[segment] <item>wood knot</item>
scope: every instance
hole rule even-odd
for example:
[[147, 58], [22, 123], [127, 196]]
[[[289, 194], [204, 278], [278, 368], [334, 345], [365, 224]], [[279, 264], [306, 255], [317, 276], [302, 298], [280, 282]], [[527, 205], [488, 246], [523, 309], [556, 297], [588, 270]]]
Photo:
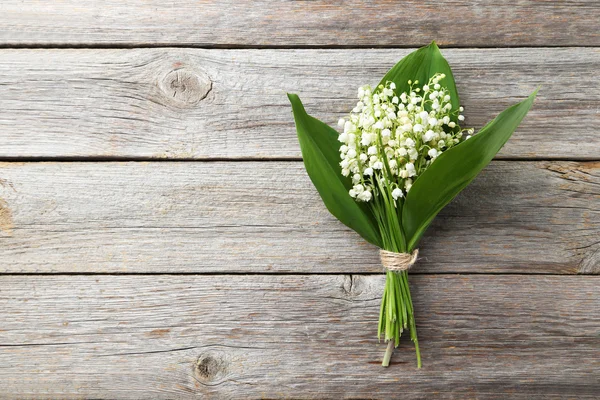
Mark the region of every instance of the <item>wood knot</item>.
[[195, 105], [206, 97], [212, 88], [212, 82], [205, 72], [196, 71], [186, 66], [182, 66], [166, 73], [159, 81], [159, 87], [166, 98], [167, 104], [179, 107], [190, 107]]
[[210, 350], [200, 355], [195, 364], [194, 372], [196, 377], [200, 382], [207, 383], [214, 383], [223, 380], [227, 374], [228, 370], [228, 362], [224, 353], [216, 350]]
[[362, 294], [364, 287], [362, 280], [359, 276], [353, 275], [345, 275], [343, 279], [342, 288], [341, 286], [342, 292], [346, 298], [351, 297], [356, 297]]

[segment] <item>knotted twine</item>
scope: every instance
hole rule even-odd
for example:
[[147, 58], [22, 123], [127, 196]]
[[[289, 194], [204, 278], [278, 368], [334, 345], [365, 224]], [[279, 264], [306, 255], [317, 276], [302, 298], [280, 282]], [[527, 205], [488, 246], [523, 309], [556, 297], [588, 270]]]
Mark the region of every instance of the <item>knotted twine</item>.
[[380, 256], [381, 262], [383, 266], [386, 270], [394, 271], [398, 272], [410, 269], [417, 259], [418, 253], [418, 249], [415, 249], [412, 253], [401, 253], [391, 252], [380, 248]]

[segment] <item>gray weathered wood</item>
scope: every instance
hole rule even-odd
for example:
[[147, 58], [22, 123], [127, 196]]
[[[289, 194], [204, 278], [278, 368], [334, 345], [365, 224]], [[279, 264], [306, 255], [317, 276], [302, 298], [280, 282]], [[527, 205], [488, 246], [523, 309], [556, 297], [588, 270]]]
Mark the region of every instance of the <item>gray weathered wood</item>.
[[254, 1], [211, 0], [198, 2], [179, 0], [165, 2], [160, 0], [83, 2], [72, 0], [56, 2], [25, 2], [14, 0], [4, 0], [0, 7], [0, 43], [6, 45], [58, 45], [72, 44], [129, 45], [166, 44], [210, 46], [393, 46], [423, 45], [434, 39], [445, 45], [472, 46], [532, 46], [600, 45], [598, 26], [600, 7], [596, 0], [559, 1], [523, 0], [506, 2], [489, 0], [424, 2], [420, 0], [394, 1], [357, 1], [332, 2], [326, 0], [290, 2], [272, 0]]
[[[9, 272], [300, 272], [304, 273], [343, 272], [379, 272], [380, 268], [377, 250], [329, 215], [308, 178], [300, 161], [286, 162], [193, 162], [115, 163], [0, 163], [0, 176], [5, 182], [0, 188], [0, 271]], [[600, 273], [600, 162], [522, 162], [494, 161], [472, 185], [435, 220], [421, 244], [421, 259], [412, 272], [455, 272]]]
[[596, 398], [600, 390], [600, 367], [598, 327], [600, 323], [600, 277], [566, 276], [423, 275], [411, 277], [411, 282], [424, 368], [417, 371], [412, 343], [404, 337], [389, 369], [379, 366], [385, 345], [377, 343], [376, 331], [383, 276], [338, 275], [316, 276], [158, 276], [0, 276], [0, 397], [7, 398], [260, 398], [438, 398]]
[[[300, 153], [286, 92], [299, 92], [309, 112], [332, 125], [353, 106], [355, 89], [365, 83], [375, 84], [395, 62], [408, 53], [408, 49], [375, 50], [241, 50], [163, 49], [109, 50], [71, 49], [67, 50], [0, 50], [1, 145], [0, 157], [67, 157], [238, 158], [298, 158]], [[600, 93], [592, 80], [600, 61], [600, 49], [584, 48], [544, 49], [451, 49], [443, 51], [453, 68], [466, 111], [467, 125], [479, 128], [509, 105], [522, 99], [542, 83], [542, 88], [532, 110], [498, 157], [597, 159], [600, 154]]]

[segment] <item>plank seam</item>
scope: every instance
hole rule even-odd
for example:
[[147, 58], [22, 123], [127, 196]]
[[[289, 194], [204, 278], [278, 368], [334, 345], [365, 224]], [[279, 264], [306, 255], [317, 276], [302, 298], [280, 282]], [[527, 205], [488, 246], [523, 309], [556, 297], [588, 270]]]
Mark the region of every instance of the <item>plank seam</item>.
[[[291, 45], [252, 45], [230, 44], [191, 44], [169, 43], [145, 43], [141, 44], [129, 43], [59, 43], [55, 44], [31, 43], [19, 44], [21, 43], [0, 43], [0, 50], [7, 49], [88, 49], [151, 49], [164, 48], [197, 49], [242, 50], [294, 50], [299, 49], [322, 50], [382, 49], [411, 49], [421, 47], [429, 43], [422, 43], [403, 45]], [[564, 45], [535, 45], [503, 46], [494, 45], [486, 46], [468, 46], [454, 45], [448, 46], [437, 44], [442, 49], [556, 49], [583, 48], [600, 48], [600, 45], [580, 45], [576, 44]]]
[[[178, 162], [276, 162], [302, 162], [302, 157], [224, 157], [202, 158], [170, 158], [107, 156], [95, 156], [83, 157], [79, 156], [53, 157], [33, 157], [25, 156], [23, 157], [15, 156], [13, 157], [0, 157], [0, 162], [31, 163], [43, 163], [47, 162], [64, 163], [103, 162], [103, 163], [118, 162], [155, 162], [159, 163]], [[567, 162], [571, 161], [576, 162], [595, 162], [600, 161], [600, 157], [506, 157], [500, 156], [493, 159], [495, 161], [528, 162], [539, 162], [548, 161]]]
[[[339, 276], [344, 275], [351, 276], [384, 276], [384, 272], [366, 272], [362, 273], [350, 272], [316, 272], [312, 273], [302, 272], [200, 272], [179, 272], [175, 273], [163, 272], [143, 272], [139, 273], [133, 272], [54, 272], [12, 272], [8, 273], [0, 272], [0, 277], [3, 276]], [[456, 276], [526, 276], [568, 276], [572, 277], [579, 276], [583, 277], [598, 276], [598, 274], [588, 273], [578, 273], [574, 274], [562, 273], [535, 272], [529, 273], [489, 272], [438, 272], [434, 273], [428, 272], [411, 272], [410, 276], [439, 276], [443, 275]]]

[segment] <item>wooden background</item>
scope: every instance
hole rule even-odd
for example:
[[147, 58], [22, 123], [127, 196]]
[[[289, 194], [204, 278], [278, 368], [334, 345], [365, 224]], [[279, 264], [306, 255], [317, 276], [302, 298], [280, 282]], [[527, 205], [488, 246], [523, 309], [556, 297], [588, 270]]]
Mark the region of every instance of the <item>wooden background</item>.
[[[597, 0], [559, 1], [295, 1], [74, 1], [51, 2], [4, 0], [0, 8], [0, 398], [335, 398], [597, 398], [600, 394], [600, 111], [600, 4]], [[535, 105], [511, 140], [479, 178], [439, 215], [421, 244], [423, 258], [410, 274], [424, 367], [417, 371], [412, 343], [404, 337], [388, 370], [378, 366], [385, 346], [376, 341], [378, 310], [384, 281], [376, 250], [332, 218], [322, 204], [303, 169], [286, 91], [299, 92], [309, 112], [332, 124], [351, 107], [356, 86], [376, 82], [402, 56], [435, 38], [453, 68], [470, 127], [478, 127], [542, 83]]]

